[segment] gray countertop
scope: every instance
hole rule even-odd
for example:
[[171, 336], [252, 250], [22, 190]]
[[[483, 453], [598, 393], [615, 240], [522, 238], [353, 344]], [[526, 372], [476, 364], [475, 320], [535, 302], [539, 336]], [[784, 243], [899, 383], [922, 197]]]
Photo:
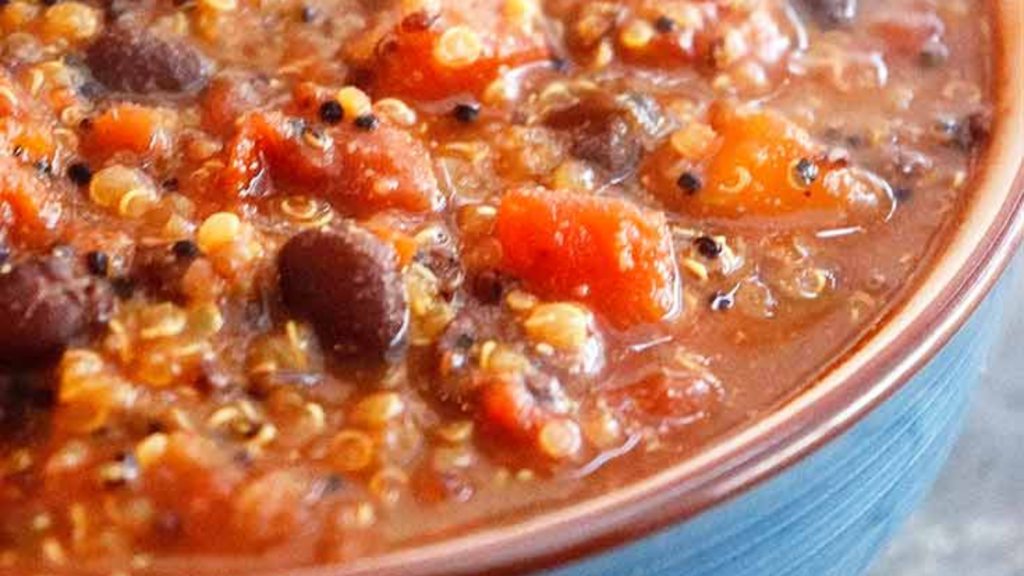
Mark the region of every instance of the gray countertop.
[[972, 411], [961, 439], [929, 499], [916, 513], [892, 546], [876, 564], [869, 576], [1024, 576], [1024, 272], [1024, 258], [1018, 257], [1015, 266], [1017, 273], [1010, 287], [1012, 291], [1005, 315], [1004, 333], [983, 375], [981, 388], [973, 401]]

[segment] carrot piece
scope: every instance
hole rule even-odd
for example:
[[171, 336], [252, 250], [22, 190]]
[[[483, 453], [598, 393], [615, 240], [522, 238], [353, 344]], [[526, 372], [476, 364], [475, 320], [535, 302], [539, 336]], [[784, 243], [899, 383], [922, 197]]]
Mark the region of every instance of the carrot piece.
[[528, 440], [535, 429], [543, 411], [536, 405], [536, 401], [521, 381], [500, 381], [488, 384], [481, 388], [478, 403], [478, 413], [482, 425], [499, 430], [509, 435], [511, 439]]
[[806, 132], [781, 116], [765, 111], [741, 112], [718, 106], [712, 113], [712, 125], [719, 136], [720, 145], [717, 153], [710, 158], [703, 172], [703, 186], [698, 190], [672, 190], [676, 196], [683, 196], [675, 204], [685, 211], [697, 216], [735, 218], [747, 215], [773, 218], [799, 213], [808, 214], [817, 212], [823, 219], [838, 220], [845, 214], [846, 202], [844, 198], [830, 191], [824, 184], [826, 174], [837, 166], [825, 160]]
[[382, 240], [391, 245], [395, 250], [399, 258], [400, 267], [404, 267], [411, 263], [418, 250], [418, 246], [414, 238], [403, 232], [379, 222], [369, 221], [361, 225]]
[[[512, 21], [504, 16], [504, 0], [483, 0], [467, 3], [443, 2], [439, 18], [433, 19], [423, 14], [414, 14], [405, 18], [378, 44], [373, 61], [365, 68], [373, 74], [373, 92], [423, 100], [438, 100], [464, 94], [480, 95], [489, 84], [497, 78], [503, 67], [510, 68], [548, 58], [549, 54], [539, 27]], [[447, 50], [448, 45], [457, 50]]]
[[168, 149], [170, 142], [172, 122], [167, 113], [156, 108], [126, 103], [114, 106], [95, 118], [90, 135], [89, 145], [100, 155], [108, 156], [118, 151], [128, 151], [140, 154], [162, 151]]
[[61, 207], [46, 186], [32, 171], [11, 158], [0, 156], [0, 232], [12, 234], [15, 240], [31, 245], [45, 244], [61, 218]]
[[0, 144], [5, 144], [8, 150], [20, 149], [23, 159], [39, 160], [52, 158], [56, 150], [56, 144], [51, 132], [41, 124], [30, 119], [18, 120], [12, 117], [0, 118]]
[[621, 328], [661, 320], [675, 311], [679, 305], [678, 273], [669, 231], [663, 213], [641, 209], [626, 200], [572, 193], [557, 193], [542, 189], [517, 189], [504, 194], [499, 208], [496, 229], [503, 251], [502, 265], [507, 272], [522, 279], [530, 289], [551, 297], [583, 300], [591, 305], [614, 325]]

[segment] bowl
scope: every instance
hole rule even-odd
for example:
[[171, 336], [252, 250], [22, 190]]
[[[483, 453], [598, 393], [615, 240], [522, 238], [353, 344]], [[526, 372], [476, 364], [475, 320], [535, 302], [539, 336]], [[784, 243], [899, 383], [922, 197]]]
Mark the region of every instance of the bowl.
[[968, 400], [996, 332], [1002, 297], [998, 280], [1020, 241], [1024, 224], [1024, 43], [1024, 11], [1019, 0], [992, 0], [997, 13], [996, 37], [1001, 48], [997, 66], [996, 121], [982, 175], [975, 185], [975, 194], [947, 248], [911, 296], [813, 386], [765, 418], [720, 441], [693, 458], [597, 498], [516, 523], [425, 546], [337, 566], [290, 571], [281, 576], [440, 576], [480, 574], [543, 574], [547, 576], [726, 576], [853, 576], [862, 573], [930, 487], [956, 439]]

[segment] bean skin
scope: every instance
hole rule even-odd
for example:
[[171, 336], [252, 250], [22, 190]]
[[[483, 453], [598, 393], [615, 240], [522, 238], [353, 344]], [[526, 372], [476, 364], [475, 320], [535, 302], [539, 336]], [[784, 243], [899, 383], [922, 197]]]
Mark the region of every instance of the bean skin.
[[628, 118], [628, 113], [609, 96], [602, 94], [587, 94], [573, 106], [550, 113], [545, 119], [545, 124], [550, 127], [568, 132], [571, 138], [573, 155], [582, 160], [590, 162], [606, 171], [612, 181], [619, 181], [634, 172], [640, 160], [642, 151], [639, 134]]
[[142, 95], [157, 93], [181, 94], [197, 92], [205, 86], [209, 79], [210, 67], [208, 62], [198, 50], [183, 43], [172, 40], [166, 40], [151, 34], [120, 25], [115, 25], [96, 40], [86, 52], [86, 62], [95, 78], [111, 91]]
[[16, 264], [0, 276], [0, 365], [22, 367], [38, 366], [54, 359], [72, 342], [108, 320], [113, 306], [113, 298], [107, 281], [89, 275], [80, 261], [68, 253], [59, 251], [46, 256], [34, 257]]
[[341, 357], [368, 359], [393, 359], [400, 348], [405, 336], [408, 307], [397, 255], [392, 247], [369, 232], [351, 223], [335, 230], [314, 230], [303, 232], [289, 240], [281, 251], [278, 261], [281, 294], [285, 305], [291, 312], [312, 322], [324, 345]]

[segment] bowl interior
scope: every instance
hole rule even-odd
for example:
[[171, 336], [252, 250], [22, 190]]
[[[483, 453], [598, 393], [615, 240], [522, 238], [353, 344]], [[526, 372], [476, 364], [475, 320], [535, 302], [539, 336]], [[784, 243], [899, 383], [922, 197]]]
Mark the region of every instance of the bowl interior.
[[951, 337], [989, 291], [1017, 247], [1024, 229], [1024, 162], [1024, 34], [1024, 4], [1019, 0], [990, 0], [996, 14], [995, 42], [999, 48], [995, 71], [996, 120], [984, 166], [974, 185], [974, 195], [943, 254], [920, 282], [918, 289], [871, 334], [815, 384], [767, 417], [719, 441], [696, 456], [611, 493], [522, 522], [481, 531], [466, 536], [335, 567], [290, 571], [287, 576], [362, 576], [509, 573], [570, 559], [644, 534], [659, 527], [694, 514], [782, 470], [844, 430], [894, 392]]

